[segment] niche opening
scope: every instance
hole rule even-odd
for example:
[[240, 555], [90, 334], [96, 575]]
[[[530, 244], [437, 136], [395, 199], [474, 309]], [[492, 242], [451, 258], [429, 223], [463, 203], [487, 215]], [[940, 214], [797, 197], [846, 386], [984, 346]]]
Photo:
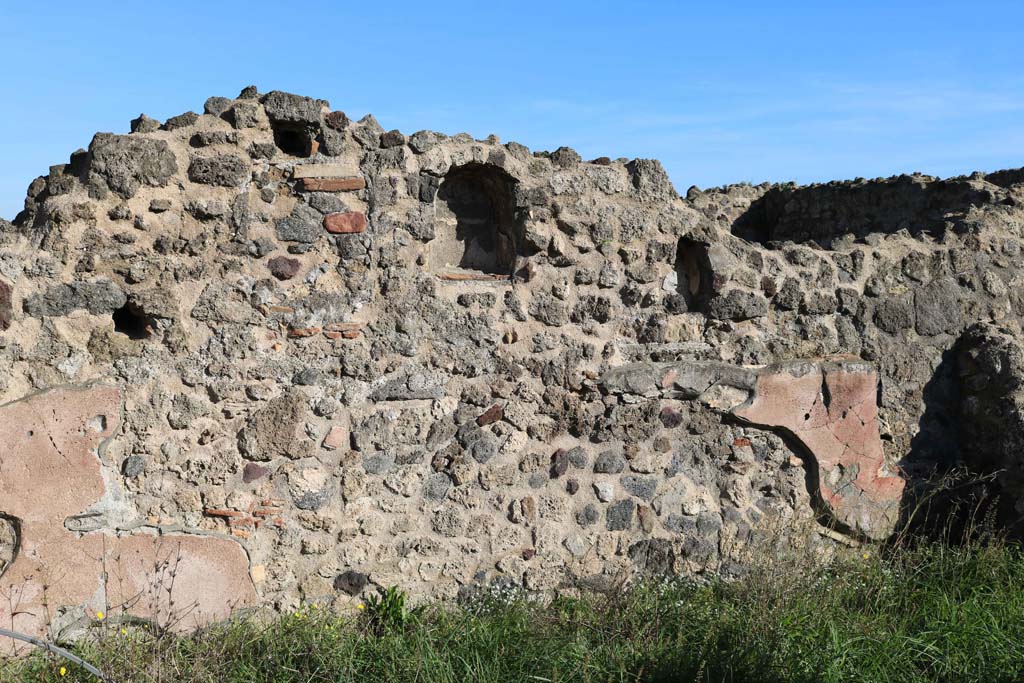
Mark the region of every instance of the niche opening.
[[300, 157], [310, 157], [316, 150], [315, 132], [303, 126], [292, 126], [284, 124], [275, 124], [273, 127], [274, 143], [283, 152], [291, 156]]
[[445, 177], [438, 190], [436, 197], [437, 236], [431, 248], [431, 262], [440, 267], [454, 267], [490, 275], [511, 275], [515, 269], [521, 225], [515, 203], [516, 180], [500, 168], [479, 163], [472, 163], [451, 170]]
[[680, 239], [678, 243], [675, 265], [675, 270], [677, 278], [677, 291], [683, 298], [686, 303], [687, 310], [693, 312], [701, 310], [709, 297], [712, 273], [707, 244], [684, 237]]

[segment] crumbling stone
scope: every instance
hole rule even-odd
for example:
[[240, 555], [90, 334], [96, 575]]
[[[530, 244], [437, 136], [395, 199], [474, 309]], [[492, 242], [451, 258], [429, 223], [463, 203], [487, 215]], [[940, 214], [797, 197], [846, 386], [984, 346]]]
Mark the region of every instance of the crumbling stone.
[[240, 453], [249, 460], [268, 461], [276, 457], [296, 454], [296, 431], [305, 415], [305, 401], [298, 392], [289, 392], [270, 401], [251, 416], [239, 434], [238, 441]]

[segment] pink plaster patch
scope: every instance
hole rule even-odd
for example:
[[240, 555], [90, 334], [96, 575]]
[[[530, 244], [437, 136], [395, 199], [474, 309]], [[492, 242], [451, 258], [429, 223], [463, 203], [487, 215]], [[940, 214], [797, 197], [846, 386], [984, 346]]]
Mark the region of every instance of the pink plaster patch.
[[879, 434], [877, 402], [877, 371], [860, 361], [839, 360], [775, 365], [759, 371], [753, 396], [748, 402], [734, 411], [735, 415], [753, 424], [783, 429], [797, 439], [815, 459], [818, 470], [818, 492], [837, 520], [857, 532], [872, 537], [886, 537], [896, 523], [904, 485], [903, 479], [886, 471], [884, 454]]
[[20, 544], [15, 559], [0, 577], [0, 624], [30, 635], [45, 636], [58, 608], [84, 609], [85, 618], [132, 616], [179, 628], [191, 628], [228, 617], [234, 608], [253, 605], [256, 597], [245, 551], [235, 540], [196, 535], [135, 533], [121, 536], [102, 530], [79, 534], [65, 528], [65, 520], [86, 510], [106, 493], [97, 449], [120, 428], [121, 392], [111, 386], [54, 389], [0, 408], [0, 512], [18, 522]]

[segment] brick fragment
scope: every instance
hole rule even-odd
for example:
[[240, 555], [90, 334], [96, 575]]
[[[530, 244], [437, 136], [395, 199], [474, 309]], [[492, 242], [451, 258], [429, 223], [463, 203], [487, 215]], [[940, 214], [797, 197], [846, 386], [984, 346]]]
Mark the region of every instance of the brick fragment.
[[361, 233], [366, 230], [366, 219], [364, 214], [360, 212], [342, 212], [329, 214], [324, 218], [323, 225], [326, 231], [333, 234], [352, 234]]
[[228, 518], [241, 517], [245, 516], [245, 513], [236, 510], [226, 509], [204, 509], [203, 513], [207, 516]]
[[306, 328], [290, 328], [288, 332], [288, 337], [293, 338], [304, 338], [314, 336], [321, 333], [321, 328], [317, 327], [310, 327]]
[[325, 325], [323, 335], [331, 340], [344, 339], [355, 339], [360, 336], [364, 323], [342, 322], [338, 322]]
[[349, 433], [347, 429], [340, 425], [334, 425], [331, 429], [322, 442], [322, 446], [327, 450], [332, 451], [337, 450], [347, 445], [349, 441]]
[[344, 178], [302, 178], [302, 190], [309, 192], [339, 192], [360, 190], [366, 188], [366, 181], [361, 177], [348, 177]]

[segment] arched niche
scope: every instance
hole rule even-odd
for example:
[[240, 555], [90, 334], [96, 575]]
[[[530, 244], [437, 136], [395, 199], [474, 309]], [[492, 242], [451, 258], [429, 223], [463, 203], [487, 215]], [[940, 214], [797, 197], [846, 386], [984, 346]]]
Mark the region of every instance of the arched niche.
[[515, 199], [516, 180], [501, 168], [483, 163], [471, 163], [451, 169], [440, 183], [435, 202], [436, 236], [431, 245], [431, 262], [436, 269], [458, 269], [490, 275], [503, 276], [511, 275], [515, 268], [522, 227]]

